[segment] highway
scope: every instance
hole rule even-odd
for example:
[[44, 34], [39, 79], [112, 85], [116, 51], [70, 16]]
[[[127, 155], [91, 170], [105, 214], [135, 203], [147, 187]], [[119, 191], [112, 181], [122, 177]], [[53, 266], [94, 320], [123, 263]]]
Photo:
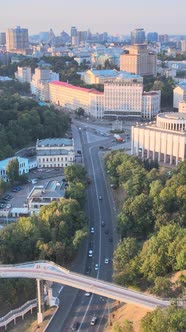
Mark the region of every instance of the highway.
[[0, 278], [33, 278], [50, 281], [73, 287], [96, 294], [116, 300], [123, 302], [136, 304], [146, 308], [150, 308], [154, 309], [158, 306], [162, 307], [166, 307], [170, 305], [170, 301], [161, 299], [122, 287], [118, 286], [114, 284], [90, 277], [74, 273], [59, 266], [52, 262], [44, 261], [38, 261], [34, 262], [30, 262], [21, 264], [9, 265], [0, 265]]

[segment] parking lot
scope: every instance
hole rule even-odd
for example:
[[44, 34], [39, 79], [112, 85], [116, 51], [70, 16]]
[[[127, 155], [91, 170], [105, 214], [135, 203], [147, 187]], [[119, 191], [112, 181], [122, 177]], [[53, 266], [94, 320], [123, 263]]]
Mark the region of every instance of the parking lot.
[[[7, 191], [0, 200], [0, 215], [3, 216], [7, 216], [9, 212], [10, 212], [12, 208], [23, 208], [27, 202], [27, 198], [34, 186], [44, 186], [47, 190], [47, 188], [51, 190], [51, 189], [54, 185], [54, 181], [52, 180], [55, 180], [55, 182], [60, 184], [64, 177], [62, 168], [61, 170], [41, 170], [43, 171], [36, 169], [38, 170], [32, 170], [28, 175], [29, 182], [26, 184], [14, 186], [12, 189]], [[33, 178], [35, 180], [33, 184], [32, 182]]]

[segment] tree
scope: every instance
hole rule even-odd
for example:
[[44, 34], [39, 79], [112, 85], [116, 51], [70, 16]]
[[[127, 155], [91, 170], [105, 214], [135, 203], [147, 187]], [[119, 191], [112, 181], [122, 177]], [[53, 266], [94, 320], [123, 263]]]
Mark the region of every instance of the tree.
[[6, 168], [6, 173], [9, 181], [12, 186], [16, 180], [17, 182], [19, 178], [19, 163], [17, 158], [16, 158], [9, 160], [9, 161]]
[[124, 238], [119, 244], [117, 248], [114, 253], [114, 261], [113, 259], [114, 265], [114, 269], [118, 270], [116, 271], [121, 271], [125, 269], [127, 264], [131, 261], [130, 260], [136, 256], [138, 252], [139, 248], [138, 242], [137, 242], [135, 238]]
[[157, 277], [155, 280], [153, 289], [153, 293], [157, 295], [158, 296], [166, 297], [170, 297], [172, 294], [172, 285], [171, 281], [167, 278], [163, 277]]
[[165, 309], [162, 309], [158, 308], [155, 310], [146, 314], [142, 319], [141, 322], [141, 328], [142, 332], [160, 332], [164, 331], [169, 332], [181, 332], [186, 330], [186, 310], [181, 308], [177, 308], [177, 307], [173, 305]]
[[85, 110], [81, 107], [79, 107], [79, 108], [75, 110], [75, 112], [79, 117], [84, 116], [85, 112]]
[[134, 332], [133, 323], [133, 322], [126, 319], [126, 321], [125, 319], [122, 323], [114, 322], [112, 331], [115, 332]]

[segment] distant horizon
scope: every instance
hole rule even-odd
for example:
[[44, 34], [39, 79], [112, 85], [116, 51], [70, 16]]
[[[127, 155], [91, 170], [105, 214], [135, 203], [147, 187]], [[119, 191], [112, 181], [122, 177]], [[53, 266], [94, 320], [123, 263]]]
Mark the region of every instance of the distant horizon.
[[6, 32], [8, 28], [15, 28], [17, 25], [28, 29], [29, 35], [33, 35], [48, 31], [52, 28], [55, 35], [59, 35], [63, 30], [70, 34], [71, 26], [76, 26], [79, 31], [86, 31], [89, 29], [93, 34], [106, 32], [110, 35], [120, 35], [129, 36], [132, 30], [136, 28], [144, 28], [145, 32], [157, 32], [158, 34], [179, 35], [186, 35], [186, 25], [182, 22], [185, 22], [186, 0], [177, 0], [176, 5], [174, 0], [157, 0], [153, 3], [146, 0], [132, 0], [126, 4], [121, 0], [117, 0], [109, 2], [106, 0], [95, 0], [91, 4], [84, 0], [80, 0], [77, 2], [62, 0], [52, 0], [54, 1], [44, 0], [38, 1], [34, 0], [30, 1], [20, 0], [7, 0], [2, 2], [0, 16], [0, 32]]

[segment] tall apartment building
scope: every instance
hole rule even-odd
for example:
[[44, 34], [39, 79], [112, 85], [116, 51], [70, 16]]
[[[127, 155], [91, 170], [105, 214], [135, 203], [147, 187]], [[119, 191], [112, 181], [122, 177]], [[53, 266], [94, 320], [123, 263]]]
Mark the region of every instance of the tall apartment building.
[[184, 82], [180, 82], [178, 86], [174, 88], [173, 93], [173, 107], [178, 109], [179, 107], [179, 103], [183, 101], [186, 101], [186, 82], [182, 81]]
[[59, 74], [51, 71], [50, 69], [46, 68], [36, 68], [35, 71], [34, 75], [32, 76], [31, 85], [31, 90], [32, 94], [36, 95], [40, 100], [44, 101], [48, 101], [49, 99], [49, 87], [48, 83], [52, 81], [59, 80]]
[[21, 28], [20, 26], [19, 26], [14, 29], [8, 29], [6, 33], [6, 43], [7, 51], [9, 52], [24, 51], [29, 48], [28, 33], [28, 29]]
[[129, 50], [129, 54], [122, 54], [120, 57], [120, 70], [126, 71], [135, 74], [143, 76], [146, 76], [151, 75], [156, 76], [157, 74], [157, 56], [153, 52], [149, 52], [146, 44], [142, 44], [140, 45], [135, 45], [131, 46]]
[[6, 33], [4, 32], [0, 32], [0, 46], [4, 46], [6, 43]]
[[134, 30], [131, 32], [131, 44], [144, 44], [145, 40], [145, 32], [143, 28], [139, 28]]
[[71, 29], [71, 44], [73, 45], [77, 45], [78, 43], [78, 32], [76, 27], [74, 26], [72, 26]]
[[32, 78], [31, 69], [31, 67], [19, 67], [18, 65], [17, 72], [15, 74], [15, 78], [22, 83], [24, 82], [28, 82], [30, 83]]
[[147, 35], [147, 42], [150, 43], [158, 42], [158, 33], [156, 32], [149, 32]]
[[186, 40], [181, 40], [181, 50], [182, 52], [186, 52]]

